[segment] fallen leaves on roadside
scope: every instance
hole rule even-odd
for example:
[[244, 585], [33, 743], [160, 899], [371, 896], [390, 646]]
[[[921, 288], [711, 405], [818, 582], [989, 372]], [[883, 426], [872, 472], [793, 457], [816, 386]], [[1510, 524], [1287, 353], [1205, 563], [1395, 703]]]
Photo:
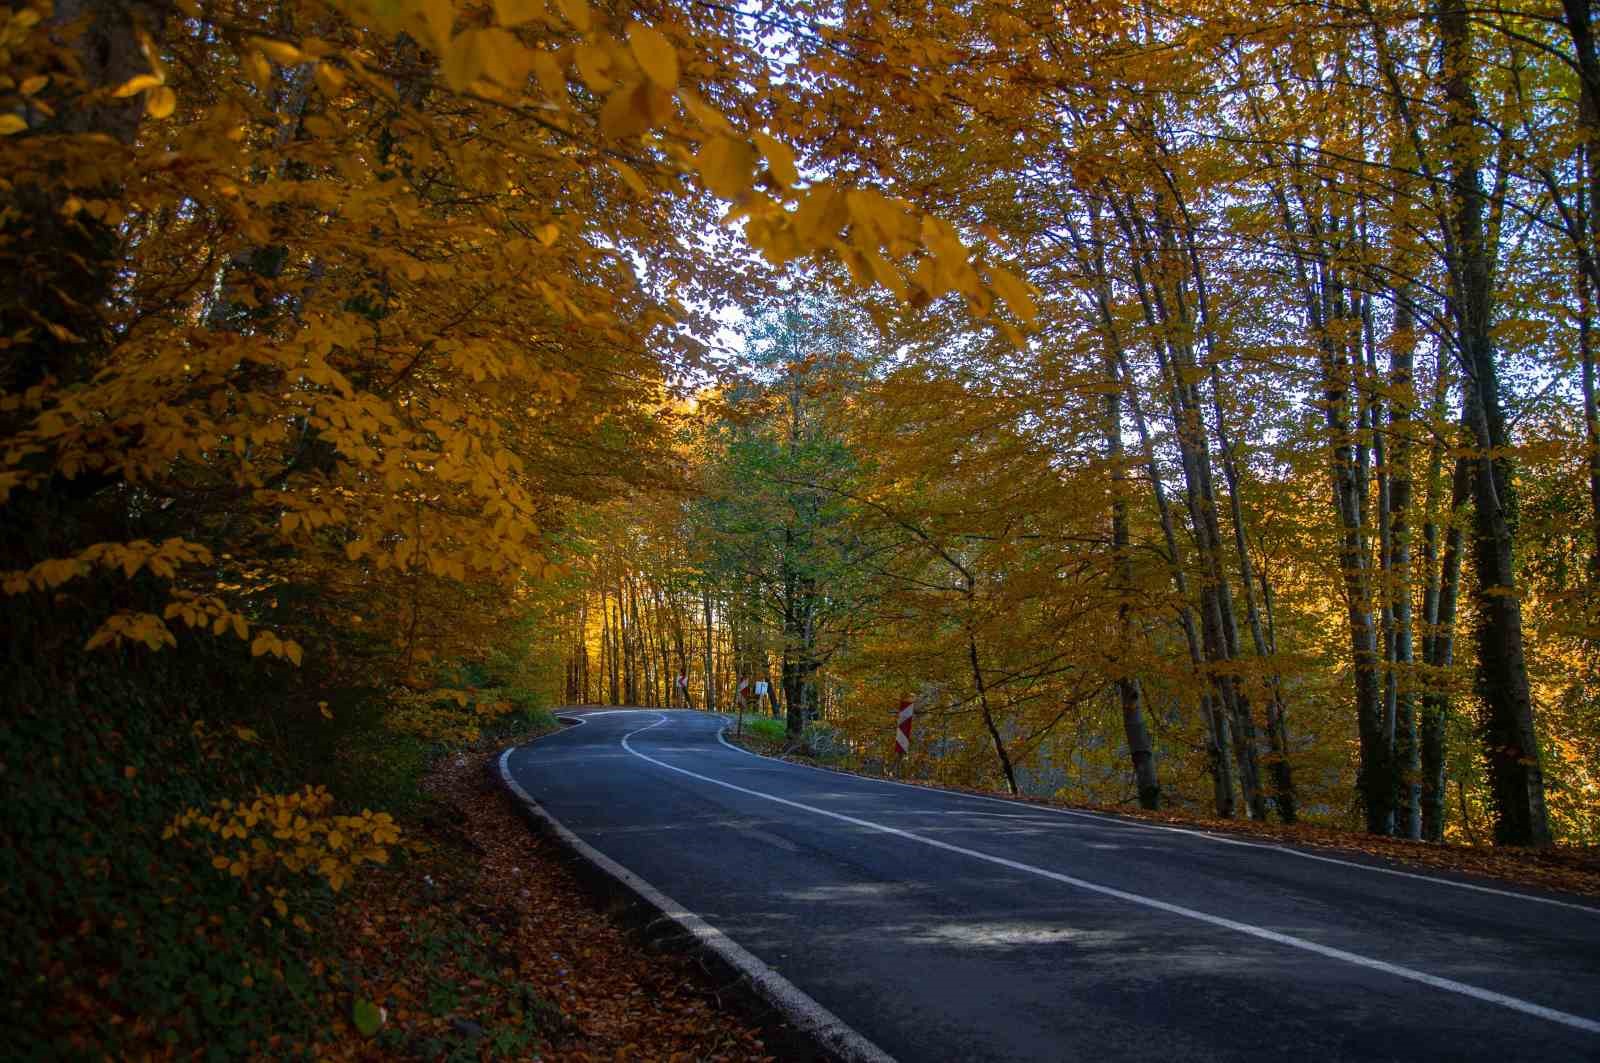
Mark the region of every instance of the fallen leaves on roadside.
[[[758, 1033], [719, 1006], [711, 982], [686, 955], [647, 952], [634, 936], [599, 912], [567, 868], [568, 856], [554, 843], [528, 830], [488, 773], [494, 750], [482, 747], [447, 758], [428, 779], [438, 810], [415, 829], [429, 836], [432, 850], [366, 879], [353, 895], [343, 949], [351, 970], [354, 999], [369, 1000], [382, 1010], [382, 1025], [373, 1037], [364, 1037], [347, 1018], [338, 1019], [339, 1039], [329, 1057], [350, 1060], [414, 1058], [489, 1059], [534, 1058], [581, 1063], [622, 1060], [748, 1061], [769, 1059]], [[350, 1016], [350, 1002], [336, 1012]]]

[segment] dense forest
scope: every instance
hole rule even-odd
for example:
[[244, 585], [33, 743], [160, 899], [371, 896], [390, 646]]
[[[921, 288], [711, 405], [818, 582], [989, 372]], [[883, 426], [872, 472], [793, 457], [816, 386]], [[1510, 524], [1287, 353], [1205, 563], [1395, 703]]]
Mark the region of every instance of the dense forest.
[[[239, 1013], [301, 1014], [330, 974], [313, 943], [352, 878], [402, 852], [406, 765], [540, 707], [579, 703], [731, 709], [764, 683], [795, 747], [860, 768], [1088, 803], [1327, 824], [1406, 839], [1528, 846], [1600, 842], [1600, 425], [1595, 374], [1600, 263], [1600, 45], [1586, 0], [1108, 4], [801, 1], [771, 5], [510, 0], [31, 0], [0, 9], [0, 671], [7, 1025], [33, 1044], [115, 1055], [130, 1035], [256, 1051]], [[917, 706], [912, 752], [892, 759], [895, 710]]]

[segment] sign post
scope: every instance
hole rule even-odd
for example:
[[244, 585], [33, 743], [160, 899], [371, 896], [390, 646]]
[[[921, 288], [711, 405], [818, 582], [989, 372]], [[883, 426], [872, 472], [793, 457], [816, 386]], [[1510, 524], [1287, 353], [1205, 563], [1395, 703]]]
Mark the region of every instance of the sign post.
[[897, 715], [897, 721], [895, 737], [897, 759], [903, 759], [909, 753], [911, 736], [915, 709], [915, 699], [908, 697], [903, 697]]

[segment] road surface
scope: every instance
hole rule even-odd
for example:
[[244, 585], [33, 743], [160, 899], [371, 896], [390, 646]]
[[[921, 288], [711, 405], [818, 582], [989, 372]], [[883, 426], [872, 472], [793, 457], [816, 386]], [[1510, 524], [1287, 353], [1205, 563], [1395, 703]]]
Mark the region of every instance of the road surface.
[[1473, 880], [1395, 872], [1376, 862], [842, 775], [754, 756], [719, 740], [722, 719], [706, 713], [616, 710], [571, 714], [584, 722], [509, 753], [503, 764], [514, 782], [570, 831], [727, 935], [887, 1054], [899, 1060], [1600, 1060], [1600, 903]]

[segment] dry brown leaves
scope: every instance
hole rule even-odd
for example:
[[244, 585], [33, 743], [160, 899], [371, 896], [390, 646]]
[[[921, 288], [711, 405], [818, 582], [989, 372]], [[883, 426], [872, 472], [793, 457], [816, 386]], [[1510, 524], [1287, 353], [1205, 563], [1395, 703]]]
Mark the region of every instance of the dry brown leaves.
[[385, 1008], [385, 1030], [369, 1041], [342, 1019], [337, 1055], [347, 1059], [436, 1058], [469, 1059], [537, 1058], [582, 1063], [605, 1060], [746, 1061], [770, 1059], [758, 1033], [719, 1005], [714, 984], [687, 956], [646, 951], [635, 937], [601, 913], [568, 868], [569, 857], [557, 844], [530, 831], [488, 771], [496, 750], [482, 747], [450, 757], [428, 780], [444, 814], [423, 826], [434, 842], [433, 852], [367, 878], [349, 906], [359, 914], [345, 947], [354, 967], [364, 972], [357, 992]]

